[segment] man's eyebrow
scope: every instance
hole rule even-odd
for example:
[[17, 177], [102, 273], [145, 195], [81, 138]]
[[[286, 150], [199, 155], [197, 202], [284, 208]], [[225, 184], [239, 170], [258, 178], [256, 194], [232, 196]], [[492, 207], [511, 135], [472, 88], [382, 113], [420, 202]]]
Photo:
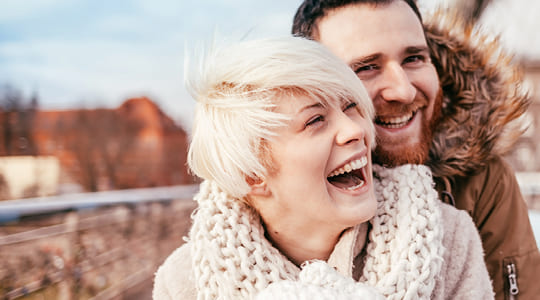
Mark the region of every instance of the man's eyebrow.
[[405, 51], [406, 54], [415, 54], [423, 52], [428, 52], [428, 54], [430, 50], [429, 50], [428, 46], [424, 45], [420, 46], [411, 46], [406, 48]]
[[380, 58], [381, 54], [377, 53], [378, 54], [374, 54], [366, 56], [356, 58], [349, 62], [349, 67], [354, 70], [355, 69], [359, 67], [367, 65], [376, 60]]

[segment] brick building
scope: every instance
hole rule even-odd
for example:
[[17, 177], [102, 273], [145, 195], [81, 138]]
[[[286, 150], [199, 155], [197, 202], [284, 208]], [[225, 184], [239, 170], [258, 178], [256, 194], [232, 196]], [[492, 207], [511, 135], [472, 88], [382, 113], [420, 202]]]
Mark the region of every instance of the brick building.
[[127, 100], [116, 109], [88, 109], [53, 111], [28, 110], [1, 112], [0, 119], [11, 125], [11, 130], [0, 133], [0, 156], [15, 156], [28, 155], [57, 157], [61, 166], [59, 182], [59, 192], [80, 191], [93, 191], [184, 184], [193, 182], [186, 169], [186, 158], [188, 141], [186, 132], [169, 117], [150, 99], [142, 97]]

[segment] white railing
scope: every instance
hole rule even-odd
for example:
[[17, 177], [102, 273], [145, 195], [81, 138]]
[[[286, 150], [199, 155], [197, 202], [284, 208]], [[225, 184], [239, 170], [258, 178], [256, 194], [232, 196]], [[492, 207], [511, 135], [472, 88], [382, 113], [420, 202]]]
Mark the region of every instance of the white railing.
[[27, 198], [23, 199], [0, 201], [0, 224], [9, 221], [14, 221], [23, 216], [51, 213], [58, 211], [64, 211], [85, 209], [122, 204], [134, 204], [146, 202], [151, 202], [168, 201], [176, 199], [187, 199], [192, 197], [198, 189], [198, 185], [182, 185], [175, 186], [121, 190], [87, 193], [68, 194], [46, 197]]
[[[78, 299], [82, 295], [91, 295], [95, 299], [117, 299], [133, 288], [151, 279], [159, 264], [180, 244], [190, 225], [190, 214], [197, 204], [191, 200], [198, 189], [196, 185], [137, 189], [12, 200], [0, 202], [0, 217], [5, 220], [0, 226], [0, 267], [6, 276], [0, 276], [0, 294], [4, 294], [2, 299], [17, 299], [34, 293], [39, 296], [56, 291], [55, 299]], [[37, 216], [37, 218], [23, 218], [27, 216]], [[42, 219], [41, 214], [48, 214]]]
[[524, 196], [532, 196], [530, 195], [540, 196], [540, 172], [519, 172], [515, 174], [520, 187], [521, 191]]

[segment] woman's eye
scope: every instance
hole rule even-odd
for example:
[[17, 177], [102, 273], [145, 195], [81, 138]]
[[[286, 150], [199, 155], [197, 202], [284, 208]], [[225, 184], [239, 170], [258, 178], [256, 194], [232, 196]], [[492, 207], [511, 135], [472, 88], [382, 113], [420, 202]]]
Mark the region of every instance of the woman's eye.
[[357, 106], [357, 103], [355, 102], [351, 102], [349, 103], [345, 106], [343, 110], [344, 112], [348, 110]]
[[316, 123], [324, 121], [324, 116], [320, 115], [317, 115], [307, 121], [304, 127], [307, 128], [308, 126], [315, 125]]

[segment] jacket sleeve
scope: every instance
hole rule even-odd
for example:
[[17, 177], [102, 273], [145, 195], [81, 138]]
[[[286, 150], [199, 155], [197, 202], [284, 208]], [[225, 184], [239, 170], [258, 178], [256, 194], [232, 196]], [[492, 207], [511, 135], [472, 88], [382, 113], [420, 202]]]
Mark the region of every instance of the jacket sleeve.
[[165, 261], [159, 268], [155, 275], [152, 296], [153, 300], [170, 300], [183, 299], [188, 300], [197, 298], [195, 286], [191, 276], [192, 272], [191, 265], [191, 261], [190, 248], [188, 244], [184, 244], [184, 245], [176, 249]]
[[494, 295], [491, 283], [484, 260], [482, 244], [477, 230], [471, 218], [466, 212], [458, 210], [444, 204], [443, 211], [445, 230], [443, 241], [446, 251], [444, 255], [444, 266], [442, 272], [442, 280], [444, 287], [444, 299], [494, 299]]
[[[533, 299], [540, 294], [540, 286], [537, 282], [537, 277], [540, 272], [540, 256], [529, 219], [527, 205], [522, 196], [513, 169], [503, 160], [499, 158], [490, 163], [484, 171], [470, 179], [465, 197], [470, 197], [471, 205], [468, 209], [480, 233], [485, 253], [486, 264], [492, 280], [497, 300], [512, 299], [510, 289], [517, 286], [515, 298], [522, 299]], [[515, 278], [516, 286], [511, 286], [512, 276]]]
[[154, 284], [152, 294], [152, 299], [157, 300], [172, 300], [172, 299], [167, 289], [167, 285], [165, 283], [165, 271], [163, 267], [160, 267], [156, 273], [155, 276], [154, 280]]

